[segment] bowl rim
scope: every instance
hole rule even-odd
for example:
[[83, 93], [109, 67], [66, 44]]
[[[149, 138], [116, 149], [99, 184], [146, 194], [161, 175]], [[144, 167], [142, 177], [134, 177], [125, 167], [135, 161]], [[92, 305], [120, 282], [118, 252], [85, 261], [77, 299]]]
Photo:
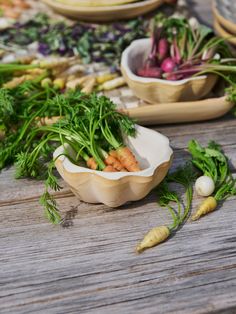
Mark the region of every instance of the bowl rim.
[[167, 137], [160, 133], [151, 129], [143, 127], [139, 125], [136, 125], [137, 132], [138, 130], [150, 133], [154, 133], [157, 137], [161, 138], [165, 146], [166, 151], [162, 158], [158, 160], [155, 164], [150, 166], [147, 168], [137, 172], [105, 172], [94, 170], [84, 167], [76, 165], [69, 160], [65, 155], [62, 155], [64, 151], [64, 146], [62, 145], [57, 148], [56, 149], [53, 154], [53, 160], [60, 160], [62, 163], [64, 168], [67, 172], [74, 173], [86, 174], [97, 175], [97, 176], [105, 179], [112, 180], [112, 181], [130, 177], [136, 177], [149, 178], [153, 176], [157, 168], [164, 164], [169, 163], [172, 159], [173, 155], [173, 151], [170, 145], [169, 139]]
[[121, 70], [126, 72], [125, 73], [129, 79], [138, 83], [148, 84], [151, 83], [159, 83], [171, 85], [176, 86], [180, 85], [185, 84], [192, 81], [204, 79], [208, 76], [207, 75], [203, 75], [195, 77], [192, 77], [176, 81], [173, 81], [155, 78], [150, 78], [142, 77], [137, 75], [132, 71], [128, 65], [128, 61], [130, 52], [138, 45], [144, 45], [146, 41], [147, 42], [151, 41], [151, 39], [149, 38], [141, 38], [143, 39], [139, 39], [132, 41], [130, 45], [123, 51], [121, 59]]
[[109, 13], [112, 11], [120, 11], [128, 9], [133, 9], [142, 7], [145, 5], [149, 5], [157, 3], [161, 3], [161, 0], [147, 0], [139, 2], [134, 2], [123, 4], [117, 5], [113, 5], [107, 6], [109, 5], [103, 6], [97, 6], [99, 7], [93, 6], [78, 6], [67, 4], [58, 1], [54, 1], [57, 3], [53, 5], [53, 0], [42, 0], [44, 3], [52, 5], [54, 7], [56, 6], [61, 9], [74, 10], [83, 13], [91, 13], [95, 12], [104, 13]]

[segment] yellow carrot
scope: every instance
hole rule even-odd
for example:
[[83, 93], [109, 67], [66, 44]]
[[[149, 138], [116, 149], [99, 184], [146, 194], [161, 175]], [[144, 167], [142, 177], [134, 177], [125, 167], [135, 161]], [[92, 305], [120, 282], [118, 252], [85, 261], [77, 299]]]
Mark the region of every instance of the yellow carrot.
[[69, 89], [73, 89], [73, 90], [77, 88], [79, 86], [83, 84], [83, 83], [87, 81], [90, 76], [82, 76], [82, 77], [71, 80], [68, 80], [66, 84], [66, 88]]
[[111, 90], [122, 86], [126, 84], [126, 83], [123, 77], [117, 77], [113, 79], [105, 82], [97, 88], [99, 89], [97, 90]]
[[62, 89], [66, 86], [65, 85], [66, 82], [64, 78], [58, 78], [53, 81], [53, 86], [58, 89]]
[[59, 58], [49, 58], [41, 60], [35, 60], [31, 62], [31, 64], [35, 64], [39, 66], [40, 68], [47, 69], [52, 69], [58, 67], [64, 67], [70, 65], [70, 62], [74, 60], [74, 58], [68, 58], [63, 57]]
[[81, 91], [81, 92], [89, 94], [90, 93], [91, 93], [95, 85], [96, 81], [94, 77], [90, 77], [92, 78], [88, 78], [90, 79], [86, 81], [82, 90]]
[[96, 77], [96, 81], [98, 84], [102, 84], [106, 82], [107, 81], [109, 81], [117, 77], [119, 75], [116, 73], [106, 73], [99, 75]]
[[21, 84], [27, 80], [32, 80], [35, 76], [28, 74], [27, 75], [19, 76], [21, 77], [16, 77], [4, 84], [3, 85], [4, 88], [13, 88]]
[[44, 88], [48, 87], [52, 85], [52, 80], [49, 78], [44, 78], [41, 82], [41, 86]]
[[207, 214], [215, 210], [217, 206], [217, 202], [215, 198], [211, 196], [209, 196], [201, 203], [197, 211], [192, 215], [191, 220], [195, 221], [196, 220], [197, 220], [202, 216]]
[[58, 122], [62, 117], [60, 116], [54, 116], [52, 117], [38, 117], [35, 119], [37, 126], [49, 126], [54, 124]]
[[32, 69], [28, 69], [26, 72], [29, 74], [31, 74], [35, 76], [44, 74], [45, 72], [45, 70], [43, 69], [38, 68], [34, 68]]
[[140, 253], [146, 249], [149, 248], [153, 247], [163, 242], [169, 237], [170, 233], [170, 231], [168, 227], [166, 226], [160, 226], [152, 229], [147, 233], [141, 242], [137, 245], [136, 250], [137, 253]]

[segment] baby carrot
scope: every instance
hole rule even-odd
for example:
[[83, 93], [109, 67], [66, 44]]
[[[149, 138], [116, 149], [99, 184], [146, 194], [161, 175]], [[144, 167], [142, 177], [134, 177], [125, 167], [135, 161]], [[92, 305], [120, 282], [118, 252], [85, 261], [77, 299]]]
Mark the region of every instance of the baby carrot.
[[53, 86], [57, 89], [63, 89], [65, 86], [65, 82], [66, 84], [65, 78], [56, 78], [53, 82]]
[[124, 168], [123, 167], [119, 160], [114, 157], [110, 155], [108, 155], [104, 160], [105, 164], [108, 165], [109, 165], [115, 168], [117, 172], [118, 171], [120, 171]]
[[117, 171], [113, 166], [109, 165], [107, 166], [102, 170], [105, 172], [117, 172]]
[[51, 79], [47, 77], [48, 78], [44, 78], [41, 82], [41, 86], [44, 88], [46, 88], [52, 85], [52, 80]]
[[94, 158], [92, 157], [90, 157], [86, 162], [88, 167], [93, 170], [95, 170], [99, 167], [98, 166]]
[[217, 206], [217, 201], [214, 196], [209, 196], [201, 203], [197, 211], [192, 215], [191, 220], [195, 221], [196, 220], [197, 220], [202, 216], [207, 214], [215, 210]]
[[144, 250], [148, 248], [150, 248], [159, 244], [162, 242], [163, 242], [169, 237], [170, 233], [170, 231], [168, 227], [166, 226], [160, 226], [152, 229], [146, 234], [141, 242], [137, 245], [136, 250], [137, 253], [141, 253]]
[[129, 171], [132, 172], [139, 171], [141, 170], [136, 159], [134, 155], [131, 151], [126, 145], [125, 147], [121, 147], [116, 150], [117, 156], [119, 160], [124, 167], [125, 168]]
[[102, 84], [113, 79], [117, 77], [119, 75], [116, 73], [106, 73], [102, 74], [96, 77], [96, 80], [97, 84]]

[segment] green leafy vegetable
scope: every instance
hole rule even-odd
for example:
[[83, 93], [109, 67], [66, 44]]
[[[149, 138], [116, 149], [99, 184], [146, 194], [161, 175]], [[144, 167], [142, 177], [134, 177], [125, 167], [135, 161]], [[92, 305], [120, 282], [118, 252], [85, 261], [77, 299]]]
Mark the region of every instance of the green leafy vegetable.
[[228, 159], [221, 149], [219, 144], [212, 141], [209, 143], [207, 147], [203, 147], [195, 140], [191, 140], [188, 145], [189, 151], [192, 156], [192, 162], [195, 167], [201, 171], [203, 175], [206, 175], [212, 178], [215, 183], [216, 188], [215, 189], [214, 195], [207, 198], [203, 202], [199, 207], [195, 214], [194, 213], [191, 220], [197, 220], [202, 216], [207, 214], [215, 210], [218, 202], [226, 199], [231, 196], [236, 195], [236, 180], [232, 176], [231, 172], [229, 168]]
[[[164, 181], [158, 188], [159, 202], [160, 206], [165, 207], [169, 210], [172, 216], [173, 220], [173, 224], [167, 227], [172, 231], [176, 231], [185, 221], [189, 214], [190, 209], [193, 195], [193, 190], [192, 185], [196, 177], [196, 173], [191, 164], [187, 163], [182, 167], [178, 168], [175, 172], [169, 174]], [[176, 191], [171, 190], [169, 183], [174, 183], [180, 185], [184, 188], [185, 192], [185, 201], [186, 203], [183, 207], [182, 202], [180, 197]], [[170, 204], [171, 202], [177, 204], [177, 212]]]

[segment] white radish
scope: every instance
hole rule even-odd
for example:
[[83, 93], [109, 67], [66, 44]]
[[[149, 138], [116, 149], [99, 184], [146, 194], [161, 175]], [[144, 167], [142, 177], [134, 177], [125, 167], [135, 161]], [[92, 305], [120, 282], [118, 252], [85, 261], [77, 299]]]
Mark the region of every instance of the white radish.
[[195, 189], [198, 195], [203, 196], [207, 196], [211, 195], [214, 192], [215, 188], [215, 184], [212, 178], [204, 175], [205, 176], [201, 176], [196, 180], [195, 185]]

